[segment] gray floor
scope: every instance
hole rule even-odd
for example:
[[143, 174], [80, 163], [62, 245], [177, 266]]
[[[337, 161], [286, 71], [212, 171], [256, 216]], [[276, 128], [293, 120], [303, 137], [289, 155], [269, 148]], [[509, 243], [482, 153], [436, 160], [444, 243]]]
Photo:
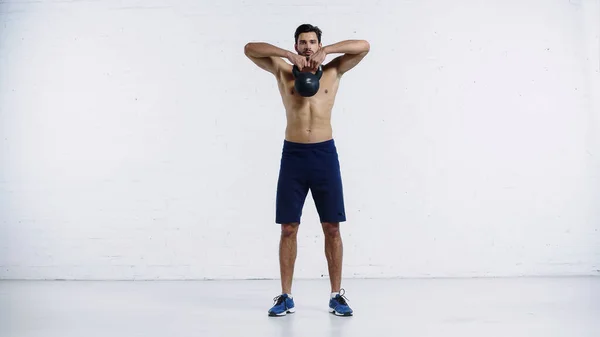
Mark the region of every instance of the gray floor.
[[193, 336], [197, 337], [230, 336], [362, 336], [504, 336], [564, 336], [575, 337], [600, 336], [600, 278], [583, 277], [577, 278], [450, 279], [356, 280], [344, 280], [344, 289], [356, 316], [346, 318], [333, 316], [327, 310], [329, 291], [327, 280], [295, 280], [293, 293], [298, 312], [281, 318], [268, 317], [266, 313], [279, 289], [279, 281], [149, 281], [145, 282], [73, 281], [0, 281], [0, 337], [133, 336]]

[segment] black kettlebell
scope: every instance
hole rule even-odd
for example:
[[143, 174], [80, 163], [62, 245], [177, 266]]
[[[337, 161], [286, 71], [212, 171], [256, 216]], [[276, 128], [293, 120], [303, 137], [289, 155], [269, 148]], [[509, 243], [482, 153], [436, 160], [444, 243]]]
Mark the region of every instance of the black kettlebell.
[[313, 96], [318, 92], [320, 85], [320, 81], [322, 74], [322, 66], [320, 65], [317, 70], [315, 74], [308, 72], [301, 72], [295, 64], [293, 67], [293, 74], [295, 78], [295, 89], [301, 96], [305, 97], [309, 97]]

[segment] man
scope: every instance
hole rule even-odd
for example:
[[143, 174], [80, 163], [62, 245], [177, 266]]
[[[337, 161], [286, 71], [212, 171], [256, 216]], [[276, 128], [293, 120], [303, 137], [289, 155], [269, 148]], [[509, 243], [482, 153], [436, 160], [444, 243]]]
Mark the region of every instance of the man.
[[[245, 47], [245, 54], [257, 65], [275, 76], [286, 112], [287, 122], [277, 187], [276, 206], [276, 223], [281, 225], [281, 234], [279, 248], [279, 257], [282, 293], [275, 298], [275, 304], [268, 312], [270, 316], [282, 316], [296, 311], [291, 290], [297, 247], [297, 234], [303, 206], [310, 188], [325, 236], [325, 252], [330, 276], [331, 294], [329, 301], [329, 312], [341, 316], [352, 316], [353, 312], [346, 302], [341, 284], [343, 246], [339, 229], [340, 222], [346, 221], [340, 168], [331, 125], [331, 113], [341, 77], [360, 62], [370, 50], [369, 42], [362, 40], [347, 40], [323, 47], [321, 41], [322, 32], [318, 27], [302, 23], [295, 32], [295, 53], [263, 42], [248, 43]], [[293, 70], [293, 64], [301, 71], [314, 73], [322, 66], [322, 74], [319, 91], [312, 97], [304, 97], [295, 92]], [[322, 65], [327, 55], [342, 53], [326, 65]], [[284, 59], [290, 60], [290, 65]]]

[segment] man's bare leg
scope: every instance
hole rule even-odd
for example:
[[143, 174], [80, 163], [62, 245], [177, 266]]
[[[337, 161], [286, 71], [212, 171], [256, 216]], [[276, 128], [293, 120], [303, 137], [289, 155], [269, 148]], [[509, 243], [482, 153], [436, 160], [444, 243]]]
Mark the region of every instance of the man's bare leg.
[[336, 292], [340, 292], [341, 286], [342, 271], [343, 251], [343, 246], [339, 228], [339, 223], [326, 223], [325, 221], [322, 225], [325, 236], [325, 253], [327, 260], [332, 293]]
[[279, 250], [280, 268], [282, 293], [291, 294], [292, 283], [295, 263], [297, 252], [297, 241], [298, 223], [292, 223], [290, 224], [282, 224]]

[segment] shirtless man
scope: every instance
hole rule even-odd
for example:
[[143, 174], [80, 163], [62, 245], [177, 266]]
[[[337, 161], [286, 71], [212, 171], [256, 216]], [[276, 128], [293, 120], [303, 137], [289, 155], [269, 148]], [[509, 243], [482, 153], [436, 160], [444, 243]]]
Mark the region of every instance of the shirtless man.
[[[340, 222], [346, 221], [339, 161], [332, 134], [331, 115], [340, 79], [348, 71], [354, 67], [366, 56], [370, 49], [369, 43], [364, 40], [347, 40], [323, 47], [321, 41], [321, 29], [306, 23], [298, 27], [295, 33], [295, 53], [266, 43], [258, 42], [245, 44], [245, 55], [257, 65], [275, 76], [286, 112], [287, 124], [283, 146], [277, 189], [276, 204], [276, 223], [281, 225], [281, 234], [279, 248], [279, 257], [282, 293], [274, 299], [275, 304], [268, 312], [269, 316], [282, 316], [296, 311], [291, 291], [297, 249], [297, 234], [304, 201], [310, 188], [325, 236], [325, 252], [330, 276], [331, 294], [329, 301], [329, 312], [339, 316], [352, 316], [353, 312], [346, 302], [341, 284], [343, 248], [339, 228]], [[322, 74], [319, 91], [313, 97], [303, 97], [295, 92], [292, 65], [296, 65], [302, 72], [315, 73], [328, 54], [343, 53], [322, 67]], [[286, 63], [284, 58], [288, 60], [293, 64]]]

